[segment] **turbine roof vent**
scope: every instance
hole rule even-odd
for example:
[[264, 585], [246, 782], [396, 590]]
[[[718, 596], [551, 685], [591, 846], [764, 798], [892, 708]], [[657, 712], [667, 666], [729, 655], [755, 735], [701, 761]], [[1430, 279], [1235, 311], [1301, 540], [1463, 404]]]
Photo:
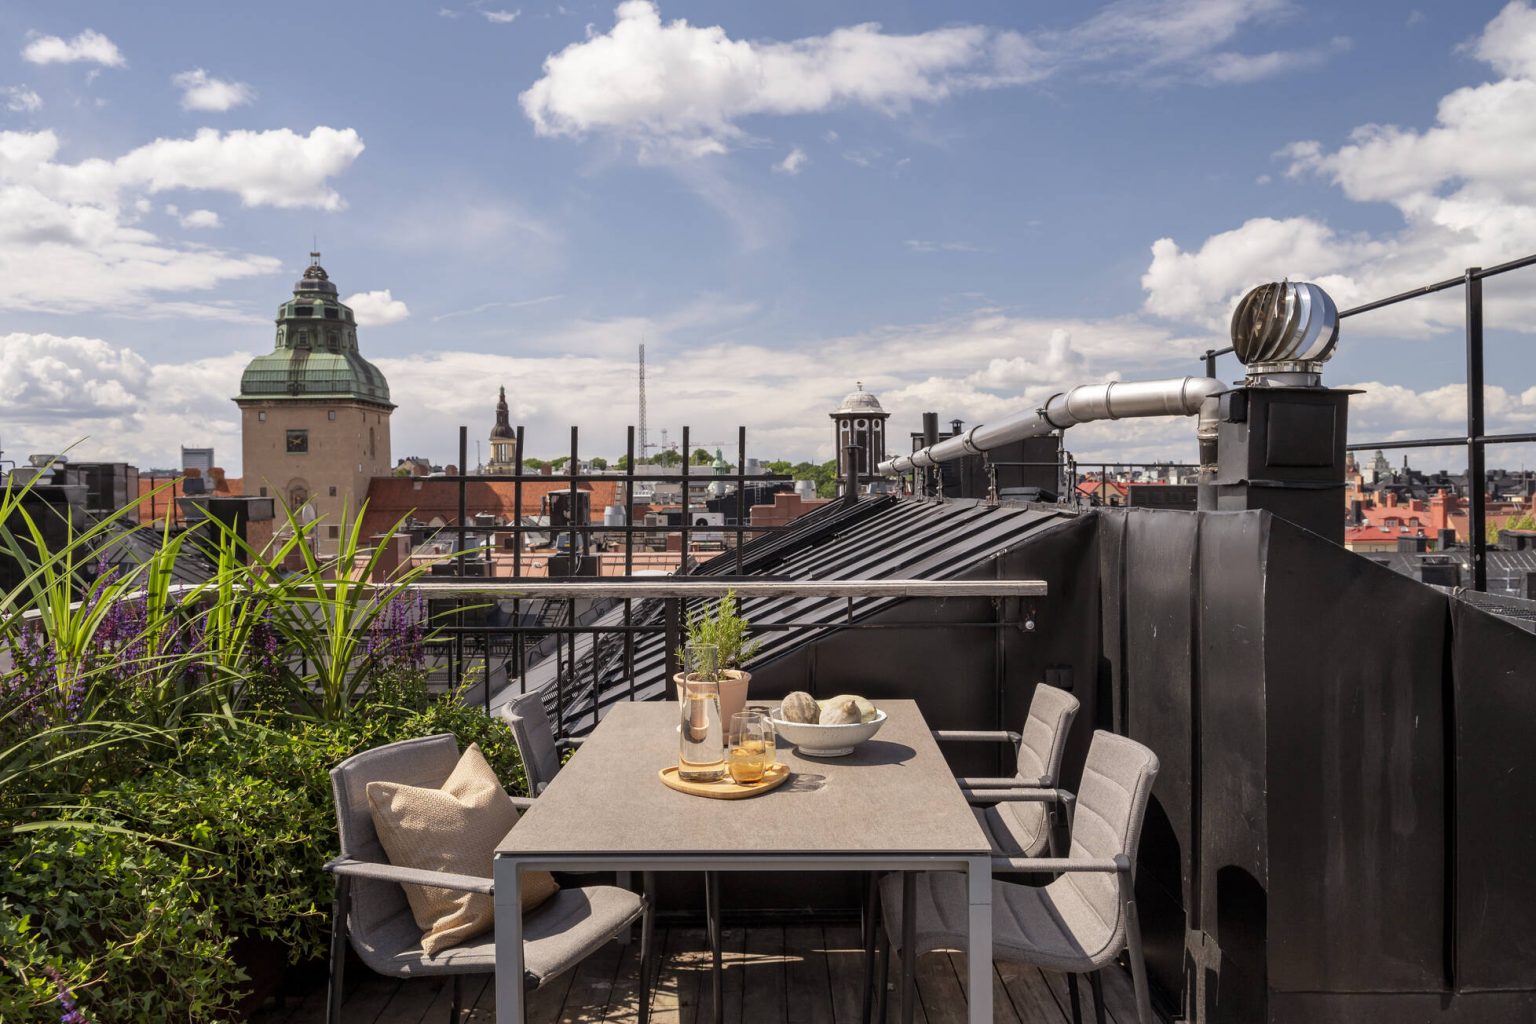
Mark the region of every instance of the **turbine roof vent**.
[[1322, 288], [1312, 283], [1281, 281], [1262, 285], [1250, 290], [1238, 304], [1230, 324], [1234, 352], [1247, 369], [1247, 384], [1279, 386], [1319, 386], [1322, 366], [1332, 355], [1338, 339], [1339, 315], [1334, 301]]

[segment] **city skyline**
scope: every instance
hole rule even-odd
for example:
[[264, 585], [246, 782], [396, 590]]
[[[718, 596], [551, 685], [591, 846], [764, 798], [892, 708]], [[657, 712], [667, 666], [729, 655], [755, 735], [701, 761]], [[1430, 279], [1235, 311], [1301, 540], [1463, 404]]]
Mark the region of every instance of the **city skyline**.
[[[618, 455], [635, 412], [635, 346], [647, 343], [651, 435], [689, 423], [696, 438], [732, 437], [744, 422], [752, 456], [830, 460], [827, 414], [858, 379], [879, 396], [901, 438], [927, 409], [972, 423], [1032, 405], [1077, 382], [1203, 373], [1199, 353], [1225, 343], [1224, 315], [1246, 286], [1284, 274], [1318, 281], [1345, 306], [1535, 251], [1536, 15], [1528, 3], [1359, 5], [1124, 1], [1042, 16], [995, 2], [914, 10], [871, 4], [723, 8], [694, 3], [420, 7], [380, 14], [356, 2], [307, 11], [303, 27], [259, 9], [70, 10], [19, 2], [0, 15], [0, 398], [0, 445], [13, 460], [89, 437], [75, 456], [165, 465], [181, 445], [211, 444], [237, 476], [239, 371], [272, 345], [272, 317], [314, 244], [360, 320], [359, 345], [389, 378], [396, 403], [394, 451], [454, 461], [458, 423], [484, 434], [502, 383], [532, 456], [557, 455], [572, 422], [591, 452]], [[1459, 292], [1347, 322], [1327, 383], [1366, 389], [1352, 401], [1351, 441], [1457, 434], [1465, 414]], [[1488, 284], [1489, 430], [1536, 430], [1536, 366], [1527, 343], [1536, 303], [1527, 270]], [[1066, 442], [1084, 460], [1195, 459], [1192, 423], [1151, 422], [1075, 427]], [[1489, 451], [1490, 466], [1536, 463], [1533, 445]], [[1414, 452], [1413, 465], [1460, 470], [1461, 453]]]

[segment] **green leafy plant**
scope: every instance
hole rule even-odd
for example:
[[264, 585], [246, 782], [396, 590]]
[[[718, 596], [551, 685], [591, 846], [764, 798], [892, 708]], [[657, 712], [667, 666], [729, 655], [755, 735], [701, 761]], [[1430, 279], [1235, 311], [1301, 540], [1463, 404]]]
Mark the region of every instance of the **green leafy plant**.
[[[344, 717], [360, 693], [366, 690], [379, 661], [369, 644], [369, 636], [393, 603], [406, 596], [409, 586], [427, 573], [429, 567], [417, 564], [403, 570], [386, 583], [374, 583], [386, 552], [383, 546], [366, 549], [362, 530], [366, 501], [354, 517], [343, 511], [336, 555], [323, 560], [314, 551], [313, 536], [320, 519], [301, 524], [290, 511], [288, 520], [291, 537], [297, 540], [288, 549], [300, 555], [300, 568], [285, 580], [280, 601], [273, 603], [277, 628], [290, 648], [309, 669], [298, 678], [294, 694], [317, 717], [332, 720]], [[396, 532], [405, 521], [402, 517], [387, 533]]]
[[684, 645], [677, 652], [679, 663], [686, 665], [688, 647], [711, 646], [717, 649], [718, 666], [720, 670], [741, 670], [743, 665], [756, 655], [761, 646], [761, 641], [747, 639], [751, 623], [739, 615], [737, 598], [733, 589], [728, 591], [711, 609], [708, 604], [689, 615]]
[[0, 874], [0, 1019], [17, 1022], [79, 1020], [128, 1024], [159, 1024], [171, 1020], [197, 1023], [224, 1020], [243, 980], [229, 958], [231, 940], [220, 928], [214, 911], [201, 900], [194, 886], [195, 867], [171, 858], [137, 836], [93, 827], [74, 831], [52, 830], [13, 837], [5, 849], [9, 870]]

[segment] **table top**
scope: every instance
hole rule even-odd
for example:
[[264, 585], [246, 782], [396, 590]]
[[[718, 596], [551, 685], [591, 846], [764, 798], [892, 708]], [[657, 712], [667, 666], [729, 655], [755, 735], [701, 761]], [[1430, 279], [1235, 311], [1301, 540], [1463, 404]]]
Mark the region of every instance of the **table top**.
[[777, 758], [795, 773], [785, 785], [759, 796], [731, 801], [700, 798], [669, 789], [656, 777], [660, 769], [677, 763], [679, 705], [672, 700], [615, 705], [497, 848], [497, 854], [568, 856], [620, 854], [705, 854], [722, 858], [803, 855], [822, 856], [888, 854], [986, 856], [990, 847], [914, 701], [893, 699], [879, 705], [889, 716], [878, 734], [844, 758], [806, 758], [781, 738]]

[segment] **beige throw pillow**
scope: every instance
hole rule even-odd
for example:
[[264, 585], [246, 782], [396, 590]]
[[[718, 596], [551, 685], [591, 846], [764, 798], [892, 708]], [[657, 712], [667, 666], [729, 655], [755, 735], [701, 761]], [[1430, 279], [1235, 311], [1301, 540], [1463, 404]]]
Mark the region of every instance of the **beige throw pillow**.
[[[388, 782], [369, 782], [366, 789], [375, 829], [392, 865], [491, 878], [495, 848], [518, 820], [518, 813], [476, 744], [470, 745], [440, 790]], [[494, 922], [492, 896], [429, 886], [403, 885], [416, 922], [423, 932], [422, 947], [430, 956], [490, 930]], [[521, 904], [524, 912], [540, 905], [559, 888], [548, 872], [526, 872], [521, 878]]]

